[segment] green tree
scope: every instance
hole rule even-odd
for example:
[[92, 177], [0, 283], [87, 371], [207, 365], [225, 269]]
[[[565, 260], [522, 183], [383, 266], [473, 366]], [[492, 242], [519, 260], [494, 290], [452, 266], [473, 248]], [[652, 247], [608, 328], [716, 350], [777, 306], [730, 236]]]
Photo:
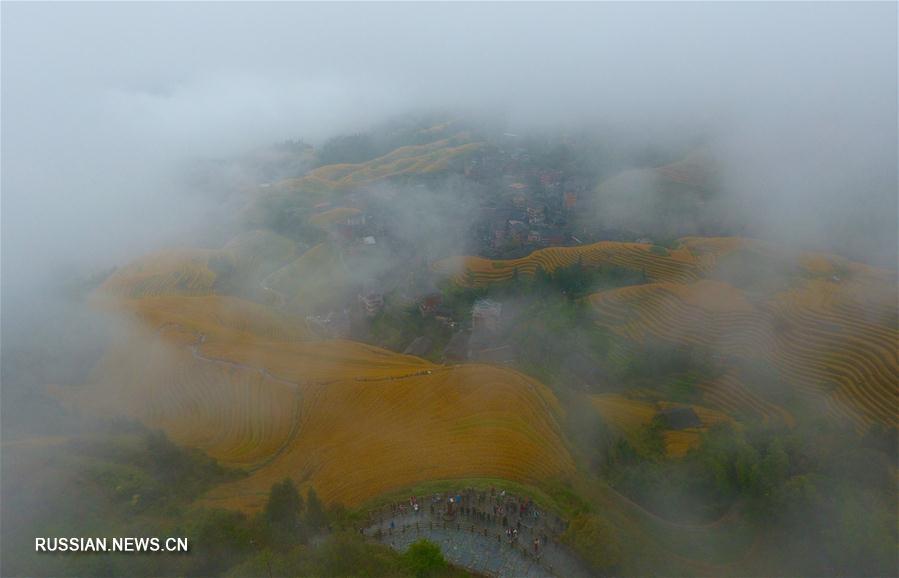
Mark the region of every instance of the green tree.
[[418, 578], [424, 578], [446, 567], [446, 562], [439, 547], [434, 543], [425, 539], [421, 539], [410, 545], [408, 549], [403, 555], [403, 562], [407, 569]]
[[238, 562], [251, 553], [253, 546], [253, 533], [244, 514], [225, 510], [201, 510], [193, 513], [183, 534], [191, 537], [190, 571], [186, 572], [193, 575], [210, 576], [217, 575]]
[[538, 292], [545, 293], [552, 283], [552, 278], [549, 272], [541, 266], [538, 266], [534, 275], [534, 284]]
[[376, 157], [379, 153], [376, 144], [368, 134], [353, 134], [349, 135], [339, 135], [328, 140], [318, 153], [319, 165], [325, 165], [345, 163], [360, 163]]
[[305, 520], [308, 527], [314, 530], [320, 529], [326, 526], [328, 521], [326, 512], [322, 503], [317, 494], [313, 488], [309, 488], [306, 499], [306, 513]]
[[264, 518], [273, 526], [282, 530], [292, 531], [298, 528], [304, 505], [303, 499], [291, 478], [286, 478], [280, 482], [273, 484], [264, 511]]

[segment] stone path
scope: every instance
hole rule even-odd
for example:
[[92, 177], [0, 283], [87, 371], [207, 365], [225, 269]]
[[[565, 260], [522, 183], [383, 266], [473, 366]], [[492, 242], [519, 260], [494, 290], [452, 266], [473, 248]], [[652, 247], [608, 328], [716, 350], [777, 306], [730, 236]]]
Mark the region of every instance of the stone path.
[[[543, 526], [522, 524], [516, 541], [508, 540], [504, 527], [498, 519], [459, 512], [448, 521], [443, 511], [432, 513], [426, 507], [417, 512], [408, 511], [385, 516], [363, 531], [366, 536], [401, 551], [417, 540], [425, 538], [439, 545], [446, 559], [454, 565], [496, 578], [549, 578], [556, 577], [575, 578], [592, 576], [580, 560], [569, 550], [544, 533]], [[533, 545], [535, 536], [540, 541], [536, 554]], [[517, 515], [512, 523], [517, 527]]]

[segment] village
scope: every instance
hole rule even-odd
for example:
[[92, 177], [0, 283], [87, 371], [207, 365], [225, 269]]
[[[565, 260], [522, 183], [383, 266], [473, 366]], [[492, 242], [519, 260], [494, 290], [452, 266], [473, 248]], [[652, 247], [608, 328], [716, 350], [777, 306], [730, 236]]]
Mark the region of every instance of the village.
[[[348, 193], [339, 202], [346, 215], [327, 224], [327, 241], [352, 259], [375, 260], [386, 251], [402, 256], [383, 275], [366, 281], [342, 307], [307, 316], [307, 324], [324, 337], [364, 340], [405, 353], [445, 363], [472, 361], [513, 365], [518, 357], [512, 344], [496, 339], [516, 313], [497, 299], [476, 299], [462, 307], [439, 284], [429, 266], [434, 260], [452, 256], [412, 245], [396, 236], [395, 205], [403, 202], [402, 196], [362, 190]], [[459, 224], [459, 244], [466, 253], [496, 259], [517, 258], [546, 247], [584, 244], [584, 234], [575, 232], [572, 218], [579, 207], [579, 200], [588, 196], [595, 185], [593, 177], [573, 169], [560, 152], [568, 147], [524, 146], [515, 135], [505, 135], [497, 144], [484, 147], [449, 169], [456, 187], [464, 187], [478, 200], [472, 221]], [[399, 318], [416, 327], [415, 335], [403, 342], [385, 337], [385, 325], [398, 323]], [[398, 185], [412, 188], [412, 192], [441, 186], [439, 182], [425, 181]], [[336, 211], [336, 201], [317, 204], [313, 215]], [[409, 327], [392, 328], [409, 335]]]

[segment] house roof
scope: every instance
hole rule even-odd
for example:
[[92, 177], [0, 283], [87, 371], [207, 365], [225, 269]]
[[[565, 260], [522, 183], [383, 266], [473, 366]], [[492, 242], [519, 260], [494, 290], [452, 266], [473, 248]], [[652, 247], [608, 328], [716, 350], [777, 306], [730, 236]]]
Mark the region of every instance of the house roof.
[[698, 427], [702, 427], [702, 422], [691, 407], [675, 407], [661, 410], [658, 413], [665, 421], [670, 429], [677, 430]]

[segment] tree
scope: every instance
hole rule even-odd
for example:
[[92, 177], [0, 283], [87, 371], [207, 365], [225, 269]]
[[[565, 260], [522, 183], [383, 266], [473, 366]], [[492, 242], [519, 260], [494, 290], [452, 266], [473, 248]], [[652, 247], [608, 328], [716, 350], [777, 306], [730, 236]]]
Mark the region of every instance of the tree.
[[552, 283], [552, 278], [549, 272], [541, 266], [538, 266], [534, 275], [535, 285], [539, 293], [545, 293], [547, 289]]
[[300, 517], [304, 508], [303, 499], [291, 478], [286, 478], [280, 482], [273, 484], [268, 501], [264, 510], [265, 519], [273, 526], [283, 530], [291, 531], [296, 529], [299, 525]]
[[190, 517], [185, 535], [191, 536], [192, 543], [189, 569], [184, 573], [191, 575], [211, 576], [220, 574], [252, 552], [253, 546], [253, 532], [244, 514], [225, 510], [211, 510], [201, 509]]
[[305, 520], [308, 527], [314, 530], [321, 529], [327, 525], [327, 515], [323, 505], [317, 494], [313, 488], [308, 489], [306, 501], [306, 515]]
[[439, 546], [430, 541], [425, 539], [421, 539], [410, 545], [408, 550], [403, 554], [403, 561], [409, 571], [413, 573], [417, 578], [423, 578], [429, 576], [436, 571], [440, 570], [447, 565]]

